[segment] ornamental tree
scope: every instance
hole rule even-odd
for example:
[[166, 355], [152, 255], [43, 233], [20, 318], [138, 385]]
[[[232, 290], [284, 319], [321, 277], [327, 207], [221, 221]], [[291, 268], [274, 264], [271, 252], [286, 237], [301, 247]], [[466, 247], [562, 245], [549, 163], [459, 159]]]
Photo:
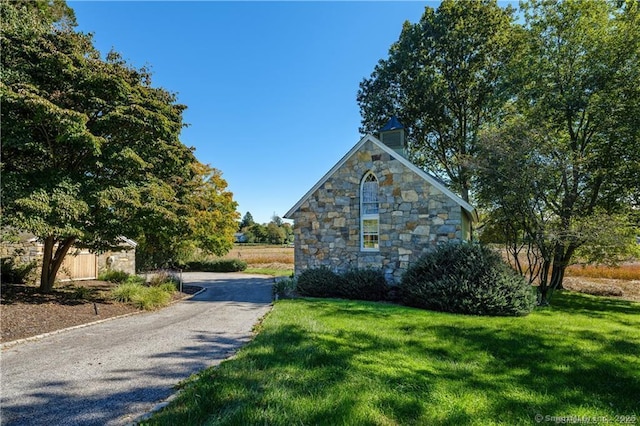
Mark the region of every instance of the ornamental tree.
[[[121, 235], [136, 237], [153, 236], [157, 244], [171, 244], [178, 234], [184, 240], [193, 240], [214, 252], [228, 250], [228, 217], [235, 221], [235, 205], [219, 174], [199, 164], [192, 150], [180, 142], [179, 135], [183, 126], [182, 113], [186, 107], [177, 103], [175, 95], [163, 89], [152, 87], [150, 72], [127, 65], [116, 52], [110, 52], [104, 60], [93, 46], [91, 36], [73, 31], [73, 12], [61, 2], [2, 2], [2, 45], [0, 94], [2, 98], [2, 205], [3, 225], [8, 229], [19, 229], [33, 233], [45, 245], [39, 290], [50, 293], [63, 260], [73, 246], [84, 246], [98, 251], [114, 247]], [[205, 228], [219, 237], [207, 238]]]

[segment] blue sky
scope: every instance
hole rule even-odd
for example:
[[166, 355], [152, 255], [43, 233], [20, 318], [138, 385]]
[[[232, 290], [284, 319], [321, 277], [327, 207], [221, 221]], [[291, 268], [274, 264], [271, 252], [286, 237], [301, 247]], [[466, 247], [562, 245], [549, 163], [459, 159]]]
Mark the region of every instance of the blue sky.
[[195, 147], [198, 160], [221, 170], [242, 216], [249, 211], [257, 222], [266, 224], [274, 213], [281, 217], [361, 138], [358, 129], [361, 119], [356, 99], [359, 82], [370, 75], [378, 60], [387, 57], [388, 49], [398, 38], [404, 21], [418, 22], [426, 6], [437, 7], [435, 2], [156, 2], [149, 1], [125, 2], [68, 1], [76, 14], [79, 32], [93, 32], [95, 45], [104, 55], [113, 48], [135, 67], [150, 66], [153, 74], [152, 84], [177, 93], [179, 102], [188, 106], [183, 119], [190, 125], [182, 131], [181, 139], [185, 145]]

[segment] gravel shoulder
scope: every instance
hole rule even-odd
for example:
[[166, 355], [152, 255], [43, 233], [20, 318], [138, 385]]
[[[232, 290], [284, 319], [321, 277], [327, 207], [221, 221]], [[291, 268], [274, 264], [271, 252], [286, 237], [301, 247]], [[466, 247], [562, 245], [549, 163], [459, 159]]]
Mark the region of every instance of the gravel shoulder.
[[2, 401], [1, 424], [39, 425], [44, 424], [69, 425], [120, 425], [129, 423], [145, 413], [172, 394], [177, 383], [202, 369], [219, 363], [233, 354], [252, 337], [252, 328], [270, 310], [272, 278], [239, 274], [189, 273], [184, 275], [185, 283], [204, 287], [205, 291], [188, 300], [180, 302], [159, 311], [130, 316], [52, 335], [45, 338], [8, 347], [2, 351]]

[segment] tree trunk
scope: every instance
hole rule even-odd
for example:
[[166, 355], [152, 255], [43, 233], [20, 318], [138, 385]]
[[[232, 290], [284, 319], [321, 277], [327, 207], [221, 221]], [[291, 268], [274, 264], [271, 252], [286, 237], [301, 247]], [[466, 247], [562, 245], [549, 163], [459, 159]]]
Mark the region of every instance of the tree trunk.
[[68, 237], [58, 243], [58, 246], [54, 253], [54, 247], [57, 240], [52, 235], [44, 239], [43, 261], [41, 273], [39, 291], [42, 293], [48, 293], [52, 292], [56, 277], [64, 259], [69, 250], [76, 241], [76, 237]]
[[565, 272], [567, 265], [565, 264], [556, 264], [554, 261], [551, 278], [550, 285], [551, 288], [560, 290], [564, 289], [562, 284]]
[[567, 247], [561, 244], [555, 247], [553, 265], [551, 277], [550, 286], [553, 290], [563, 290], [563, 281], [566, 269], [578, 245], [571, 244]]
[[538, 296], [538, 306], [548, 306], [551, 293], [554, 289], [549, 285], [548, 276], [549, 270], [551, 266], [551, 262], [547, 260], [543, 260], [539, 277]]

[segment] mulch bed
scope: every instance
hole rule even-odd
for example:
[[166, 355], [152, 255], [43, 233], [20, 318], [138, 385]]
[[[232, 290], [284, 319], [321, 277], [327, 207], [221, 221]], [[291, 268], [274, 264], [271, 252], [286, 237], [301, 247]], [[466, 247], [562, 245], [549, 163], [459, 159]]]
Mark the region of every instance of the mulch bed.
[[[116, 285], [108, 282], [93, 280], [72, 282], [60, 283], [51, 294], [39, 294], [34, 286], [19, 284], [2, 283], [0, 291], [0, 342], [4, 343], [61, 329], [131, 313], [140, 312], [140, 310], [133, 306], [109, 300], [108, 291]], [[177, 300], [198, 291], [199, 287], [185, 286], [182, 293], [176, 292], [173, 297]]]

